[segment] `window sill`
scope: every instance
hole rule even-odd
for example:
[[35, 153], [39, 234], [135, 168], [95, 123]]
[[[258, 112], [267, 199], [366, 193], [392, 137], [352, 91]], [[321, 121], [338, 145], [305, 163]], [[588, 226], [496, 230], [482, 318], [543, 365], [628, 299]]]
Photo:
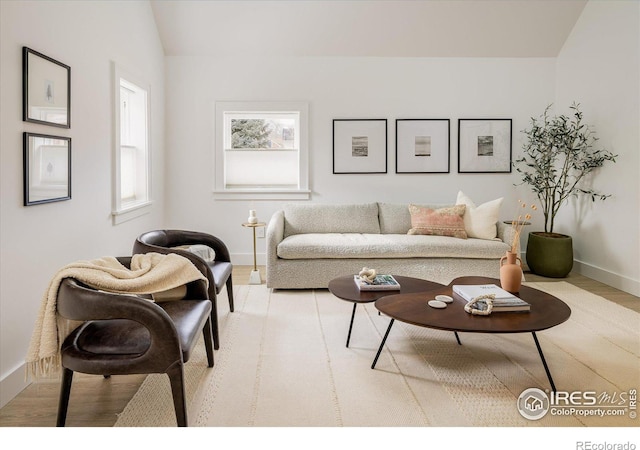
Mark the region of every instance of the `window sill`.
[[213, 190], [214, 199], [219, 200], [306, 200], [310, 199], [311, 190], [228, 190]]
[[152, 202], [148, 202], [141, 204], [117, 211], [112, 212], [112, 217], [113, 225], [117, 225], [136, 218], [151, 212]]

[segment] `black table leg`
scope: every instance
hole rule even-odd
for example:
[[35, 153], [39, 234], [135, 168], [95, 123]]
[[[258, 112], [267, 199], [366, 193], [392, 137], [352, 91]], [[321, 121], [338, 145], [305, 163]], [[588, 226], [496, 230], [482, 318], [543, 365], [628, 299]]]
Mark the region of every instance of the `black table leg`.
[[354, 303], [353, 306], [352, 314], [350, 324], [347, 338], [346, 345], [347, 349], [349, 346], [350, 338], [352, 330], [354, 319], [356, 311], [357, 303]]
[[372, 364], [371, 369], [374, 369], [382, 350], [390, 331], [395, 320], [396, 319], [391, 319], [390, 323], [384, 336], [381, 343], [374, 360]]
[[460, 341], [458, 333], [455, 330], [454, 332], [458, 345], [461, 345], [461, 341]]
[[556, 388], [549, 369], [545, 359], [540, 345], [535, 332], [532, 332], [533, 337], [538, 351], [542, 362], [553, 392], [557, 392]]

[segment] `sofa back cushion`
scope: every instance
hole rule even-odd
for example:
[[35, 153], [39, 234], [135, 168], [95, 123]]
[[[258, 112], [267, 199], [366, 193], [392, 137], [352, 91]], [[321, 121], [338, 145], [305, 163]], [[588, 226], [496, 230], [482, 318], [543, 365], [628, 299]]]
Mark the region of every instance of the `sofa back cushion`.
[[289, 204], [284, 206], [285, 225], [284, 230], [284, 237], [298, 234], [315, 233], [359, 233], [380, 234], [380, 228], [378, 217], [378, 203], [368, 203], [366, 204]]
[[[383, 234], [407, 234], [412, 227], [411, 216], [409, 209], [409, 204], [378, 203], [380, 228], [380, 232]], [[443, 207], [454, 206], [452, 205], [425, 205], [422, 206], [432, 209], [438, 209]]]

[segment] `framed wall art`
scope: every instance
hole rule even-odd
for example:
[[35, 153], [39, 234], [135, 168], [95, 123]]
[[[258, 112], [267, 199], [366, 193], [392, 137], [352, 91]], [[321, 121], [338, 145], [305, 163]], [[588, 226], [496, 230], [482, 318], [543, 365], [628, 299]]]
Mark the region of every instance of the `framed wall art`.
[[70, 96], [71, 92], [70, 67], [64, 64], [27, 47], [23, 47], [23, 121], [32, 122], [70, 129]]
[[450, 173], [450, 119], [396, 119], [396, 173]]
[[512, 119], [459, 119], [458, 136], [458, 173], [510, 173], [512, 156]]
[[23, 138], [24, 206], [67, 200], [71, 199], [71, 138], [24, 132]]
[[333, 119], [333, 174], [356, 174], [387, 173], [387, 119]]

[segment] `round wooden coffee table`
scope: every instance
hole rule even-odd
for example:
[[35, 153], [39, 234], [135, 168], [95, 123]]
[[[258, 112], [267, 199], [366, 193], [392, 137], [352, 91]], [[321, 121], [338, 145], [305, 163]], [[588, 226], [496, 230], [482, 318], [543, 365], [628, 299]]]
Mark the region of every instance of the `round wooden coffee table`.
[[342, 300], [353, 302], [353, 307], [346, 344], [346, 348], [349, 346], [350, 338], [354, 320], [357, 304], [362, 303], [369, 303], [374, 302], [386, 296], [397, 294], [405, 294], [422, 292], [442, 289], [444, 286], [438, 283], [420, 279], [409, 277], [393, 275], [400, 285], [400, 290], [360, 291], [354, 281], [354, 275], [349, 275], [336, 278], [329, 282], [328, 288], [331, 293]]
[[[472, 315], [464, 311], [466, 301], [452, 292], [452, 285], [463, 284], [469, 285], [492, 284], [500, 285], [500, 280], [482, 277], [462, 277], [454, 280], [447, 286], [437, 291], [431, 291], [428, 298], [423, 294], [401, 294], [385, 296], [376, 301], [375, 306], [382, 313], [392, 318], [371, 367], [374, 368], [395, 320], [419, 326], [457, 332], [502, 333], [514, 333], [531, 332], [550, 383], [554, 393], [556, 388], [535, 332], [556, 326], [566, 321], [572, 315], [569, 306], [554, 296], [526, 286], [522, 286], [517, 296], [531, 304], [531, 310], [527, 312], [496, 312], [488, 316]], [[428, 306], [427, 301], [437, 294], [451, 295], [455, 301], [443, 309], [436, 309]]]

